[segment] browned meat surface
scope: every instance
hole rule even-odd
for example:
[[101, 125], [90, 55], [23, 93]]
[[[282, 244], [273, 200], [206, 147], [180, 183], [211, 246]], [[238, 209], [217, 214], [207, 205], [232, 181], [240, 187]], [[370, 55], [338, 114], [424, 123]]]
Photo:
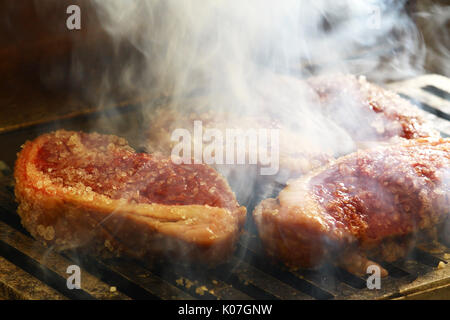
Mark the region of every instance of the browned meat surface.
[[61, 130], [41, 136], [31, 142], [27, 142], [18, 156], [15, 168], [15, 193], [19, 206], [18, 210], [22, 223], [33, 236], [56, 249], [64, 249], [81, 247], [88, 251], [111, 255], [122, 255], [143, 258], [155, 255], [165, 255], [184, 261], [200, 261], [210, 264], [222, 262], [231, 254], [245, 218], [245, 207], [240, 207], [226, 181], [213, 169], [206, 165], [176, 165], [169, 159], [136, 152], [128, 146], [125, 140], [114, 136], [65, 131]]
[[450, 139], [428, 139], [411, 140], [390, 146], [358, 151], [339, 159], [333, 163], [291, 182], [279, 195], [278, 199], [266, 199], [254, 210], [254, 218], [258, 227], [260, 236], [268, 254], [277, 258], [294, 267], [313, 267], [325, 262], [337, 262], [352, 272], [365, 273], [364, 267], [370, 262], [365, 259], [366, 256], [387, 261], [391, 261], [404, 257], [414, 244], [418, 236], [427, 233], [445, 220], [450, 212]]
[[327, 116], [330, 117], [351, 134], [357, 142], [366, 141], [385, 141], [396, 136], [409, 139], [439, 135], [421, 116], [416, 108], [410, 102], [391, 91], [382, 88], [367, 81], [364, 76], [344, 75], [314, 77], [307, 80], [311, 87], [317, 92], [321, 106], [325, 109]]

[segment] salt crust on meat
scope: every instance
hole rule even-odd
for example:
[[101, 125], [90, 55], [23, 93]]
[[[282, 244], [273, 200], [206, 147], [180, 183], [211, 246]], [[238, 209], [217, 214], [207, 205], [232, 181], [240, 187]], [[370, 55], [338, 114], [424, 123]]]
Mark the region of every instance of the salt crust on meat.
[[42, 135], [33, 141], [26, 143], [18, 156], [15, 168], [15, 192], [22, 224], [37, 239], [57, 250], [78, 249], [103, 256], [123, 256], [151, 259], [156, 256], [165, 256], [183, 262], [197, 261], [212, 265], [225, 261], [232, 253], [244, 223], [246, 210], [238, 204], [226, 181], [211, 168], [205, 165], [177, 166], [169, 160], [136, 153], [127, 144], [125, 140], [114, 136], [60, 130], [52, 133]]
[[450, 139], [430, 139], [421, 138], [386, 147], [380, 147], [356, 152], [341, 158], [331, 164], [290, 182], [288, 186], [279, 194], [278, 199], [265, 199], [257, 206], [253, 214], [260, 236], [268, 254], [293, 267], [316, 267], [327, 261], [343, 265], [352, 272], [365, 274], [365, 270], [356, 270], [363, 265], [357, 257], [371, 256], [388, 262], [404, 257], [414, 245], [420, 234], [428, 232], [447, 219], [450, 209], [449, 187], [450, 153]]

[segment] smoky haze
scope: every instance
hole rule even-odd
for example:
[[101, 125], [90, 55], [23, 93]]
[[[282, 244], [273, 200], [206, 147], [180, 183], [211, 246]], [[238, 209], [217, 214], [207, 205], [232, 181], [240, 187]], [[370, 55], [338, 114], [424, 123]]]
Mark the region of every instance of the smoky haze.
[[[168, 97], [170, 107], [182, 111], [198, 101], [192, 102], [191, 97], [200, 97], [199, 107], [205, 105], [223, 114], [252, 115], [265, 114], [278, 118], [289, 126], [299, 138], [293, 142], [300, 153], [304, 150], [340, 156], [356, 149], [354, 138], [337, 123], [354, 124], [354, 131], [361, 131], [360, 124], [373, 115], [364, 110], [352, 107], [356, 102], [344, 94], [337, 99], [340, 111], [329, 118], [317, 105], [317, 96], [298, 79], [332, 73], [347, 73], [367, 75], [369, 79], [379, 83], [411, 77], [422, 73], [427, 51], [420, 32], [405, 9], [406, 1], [377, 0], [373, 1], [345, 0], [340, 1], [258, 0], [212, 0], [93, 0], [103, 27], [119, 49], [124, 43], [135, 48], [141, 55], [131, 55], [118, 61], [120, 72], [104, 75], [104, 90], [98, 98], [107, 100], [112, 76], [122, 89], [137, 95], [156, 97], [163, 96]], [[247, 204], [256, 189], [264, 199], [277, 191], [273, 185], [259, 185], [256, 179], [257, 171], [244, 167], [245, 175], [221, 168], [236, 193], [240, 203]], [[73, 71], [76, 75], [82, 61], [73, 60]], [[448, 190], [448, 173], [444, 180], [444, 190]], [[150, 115], [144, 110], [143, 121], [150, 120]], [[442, 58], [449, 51], [443, 48]], [[371, 140], [369, 131], [365, 138]], [[285, 151], [280, 145], [280, 155]]]
[[290, 0], [278, 1], [264, 0], [230, 1], [170, 0], [166, 1], [150, 0], [110, 1], [94, 1], [103, 26], [117, 42], [130, 41], [147, 59], [146, 67], [141, 70], [142, 76], [156, 78], [158, 85], [145, 90], [156, 90], [176, 96], [185, 95], [199, 88], [206, 89], [214, 98], [215, 105], [252, 105], [252, 85], [268, 73], [294, 73], [298, 76], [309, 76], [312, 71], [308, 66], [314, 66], [314, 73], [337, 71], [371, 75], [372, 80], [382, 81], [416, 75], [421, 71], [424, 54], [424, 47], [415, 25], [404, 9], [405, 1], [302, 1]]
[[[94, 4], [103, 27], [117, 45], [128, 43], [138, 50], [144, 58], [144, 64], [131, 58], [123, 62], [119, 85], [144, 95], [169, 97], [169, 107], [181, 110], [185, 109], [193, 95], [201, 96], [201, 104], [220, 112], [253, 115], [261, 113], [276, 117], [287, 124], [302, 137], [308, 137], [308, 144], [296, 146], [299, 151], [305, 150], [337, 156], [355, 150], [355, 141], [335, 123], [351, 122], [356, 126], [369, 116], [368, 111], [360, 110], [352, 113], [340, 112], [330, 119], [317, 106], [317, 97], [297, 79], [328, 73], [369, 74], [372, 81], [383, 82], [421, 74], [426, 51], [419, 32], [405, 9], [405, 1], [368, 1], [346, 0], [341, 1], [255, 0], [240, 1], [164, 0], [95, 0]], [[232, 188], [237, 192], [250, 189], [248, 182], [252, 171], [248, 171]], [[355, 102], [344, 97], [338, 103], [350, 106]], [[130, 76], [137, 73], [139, 81], [130, 81]], [[150, 122], [151, 114], [144, 112], [143, 118]], [[280, 155], [285, 152], [281, 144]], [[229, 170], [221, 170], [226, 176]]]

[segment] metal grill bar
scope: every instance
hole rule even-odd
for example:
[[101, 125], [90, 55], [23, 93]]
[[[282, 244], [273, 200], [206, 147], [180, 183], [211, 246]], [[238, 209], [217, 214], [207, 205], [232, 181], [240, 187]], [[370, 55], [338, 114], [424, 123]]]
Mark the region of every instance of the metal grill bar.
[[81, 298], [87, 299], [91, 298], [102, 299], [126, 299], [127, 297], [120, 293], [111, 294], [109, 286], [87, 272], [83, 271], [83, 291], [76, 290], [71, 292], [65, 287], [66, 282], [65, 280], [69, 275], [66, 273], [68, 266], [75, 264], [45, 247], [44, 247], [29, 237], [0, 221], [0, 248], [3, 254], [16, 261], [23, 260], [20, 264], [29, 266], [29, 270], [44, 281], [55, 282], [55, 286], [60, 290], [70, 296], [75, 292]]
[[154, 299], [173, 300], [177, 299], [190, 300], [194, 298], [187, 293], [173, 286], [148, 270], [141, 267], [137, 264], [126, 260], [112, 261], [103, 261], [94, 257], [79, 256], [75, 251], [67, 254], [75, 261], [97, 276], [103, 278], [111, 284], [118, 287], [122, 291], [135, 299]]
[[57, 291], [14, 264], [3, 257], [0, 257], [0, 296], [4, 297], [8, 297], [12, 299], [31, 300], [43, 299], [50, 300], [59, 300], [66, 299], [62, 294]]
[[450, 94], [447, 92], [432, 85], [429, 85], [422, 87], [422, 91], [423, 90], [432, 94], [448, 101], [450, 101]]

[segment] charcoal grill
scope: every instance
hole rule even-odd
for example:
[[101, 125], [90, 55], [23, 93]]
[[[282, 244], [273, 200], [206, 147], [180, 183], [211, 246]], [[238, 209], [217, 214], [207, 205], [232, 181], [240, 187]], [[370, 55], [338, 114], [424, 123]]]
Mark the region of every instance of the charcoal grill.
[[[6, 123], [0, 123], [0, 145], [3, 150], [0, 168], [0, 296], [6, 299], [218, 299], [410, 299], [418, 298], [450, 299], [450, 248], [438, 243], [415, 248], [406, 260], [388, 264], [381, 263], [389, 272], [389, 276], [382, 279], [381, 289], [368, 290], [365, 278], [353, 275], [335, 266], [327, 265], [318, 270], [290, 270], [267, 259], [263, 252], [250, 220], [234, 255], [227, 264], [211, 270], [204, 270], [199, 267], [175, 266], [163, 261], [158, 261], [149, 266], [141, 261], [119, 259], [101, 260], [96, 257], [79, 255], [75, 252], [58, 253], [39, 244], [21, 227], [14, 200], [11, 170], [18, 150], [23, 142], [41, 133], [61, 127], [68, 129], [84, 130], [94, 118], [98, 132], [110, 132], [110, 128], [134, 128], [124, 133], [132, 145], [143, 126], [140, 114], [144, 107], [136, 101], [129, 101], [118, 106], [106, 109], [101, 112], [90, 107], [79, 108], [77, 114], [29, 115], [11, 115]], [[444, 136], [450, 136], [450, 79], [437, 75], [425, 75], [406, 81], [393, 83], [387, 86], [413, 102]], [[81, 289], [69, 290], [66, 285], [67, 267], [75, 264], [81, 266]], [[250, 212], [259, 198], [248, 204]], [[156, 103], [165, 103], [163, 98]]]

